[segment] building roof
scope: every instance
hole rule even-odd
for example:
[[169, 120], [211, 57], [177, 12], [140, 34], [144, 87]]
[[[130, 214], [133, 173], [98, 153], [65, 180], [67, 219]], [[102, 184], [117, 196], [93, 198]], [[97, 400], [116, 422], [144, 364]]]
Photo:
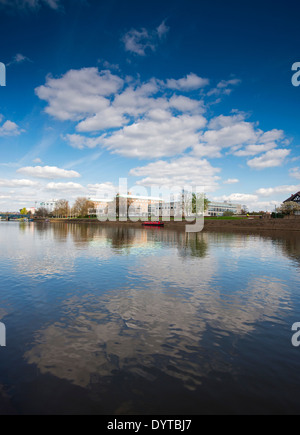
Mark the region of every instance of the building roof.
[[298, 199], [299, 200], [296, 202], [300, 202], [300, 191], [292, 195], [287, 199], [284, 201], [283, 201], [284, 203], [287, 202], [295, 201], [297, 197]]

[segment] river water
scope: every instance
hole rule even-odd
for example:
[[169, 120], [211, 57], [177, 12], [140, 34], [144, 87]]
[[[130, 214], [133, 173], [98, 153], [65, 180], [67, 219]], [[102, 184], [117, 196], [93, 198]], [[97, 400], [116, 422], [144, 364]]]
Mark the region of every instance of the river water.
[[0, 347], [0, 414], [7, 414], [156, 414], [188, 415], [213, 413], [300, 413], [300, 348], [291, 346], [292, 324], [300, 321], [300, 237], [298, 233], [253, 235], [212, 232], [192, 234], [167, 229], [105, 225], [12, 223], [1, 222], [0, 227], [0, 269], [1, 279], [0, 302], [0, 321], [6, 326], [6, 347]]

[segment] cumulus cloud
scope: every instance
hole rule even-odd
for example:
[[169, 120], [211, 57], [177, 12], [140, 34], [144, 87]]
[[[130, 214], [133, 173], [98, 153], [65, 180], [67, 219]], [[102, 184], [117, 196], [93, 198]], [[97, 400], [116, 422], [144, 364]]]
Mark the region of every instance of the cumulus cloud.
[[240, 148], [247, 143], [256, 141], [257, 137], [253, 123], [242, 121], [216, 129], [208, 130], [203, 133], [199, 139], [199, 143], [194, 146], [194, 154], [199, 157], [204, 156], [221, 156], [221, 152], [223, 148], [229, 148], [233, 149]]
[[124, 45], [125, 50], [139, 56], [145, 56], [149, 50], [150, 51], [154, 52], [157, 46], [162, 39], [169, 31], [169, 27], [165, 24], [165, 20], [154, 30], [150, 31], [144, 28], [140, 29], [141, 30], [132, 29], [125, 34], [122, 38]]
[[167, 113], [160, 120], [151, 118], [151, 113], [147, 119], [142, 120], [124, 128], [108, 137], [103, 138], [102, 142], [105, 147], [112, 151], [128, 157], [151, 158], [157, 158], [165, 156], [171, 156], [182, 152], [188, 148], [196, 145], [199, 140], [198, 130], [205, 126], [206, 121], [201, 115], [195, 116], [182, 115], [176, 117]]
[[114, 184], [110, 182], [105, 182], [107, 183], [90, 184], [86, 185], [89, 192], [89, 196], [93, 199], [113, 199], [118, 191], [118, 187], [114, 185]]
[[97, 113], [101, 113], [110, 107], [110, 100], [107, 98], [116, 93], [122, 88], [124, 82], [119, 76], [112, 74], [107, 70], [99, 72], [98, 68], [84, 68], [80, 70], [70, 70], [63, 76], [59, 78], [55, 78], [48, 76], [45, 85], [36, 88], [35, 92], [39, 98], [48, 102], [45, 112], [62, 121], [70, 120], [75, 121], [79, 121]]
[[249, 167], [253, 168], [258, 170], [268, 168], [280, 166], [284, 163], [286, 157], [290, 154], [291, 150], [285, 149], [276, 149], [269, 151], [264, 154], [261, 156], [248, 161], [247, 163]]
[[176, 186], [192, 185], [194, 186], [205, 187], [206, 192], [215, 190], [218, 185], [218, 180], [221, 178], [217, 175], [220, 171], [220, 168], [215, 168], [205, 159], [201, 160], [188, 156], [187, 156], [176, 159], [172, 159], [170, 162], [162, 160], [151, 163], [143, 167], [138, 167], [131, 170], [130, 175], [144, 178], [136, 183], [139, 185], [148, 186], [163, 186], [169, 188]]
[[283, 131], [275, 129], [270, 131], [265, 132], [258, 128], [255, 123], [246, 121], [246, 114], [238, 112], [229, 116], [221, 115], [210, 120], [207, 130], [201, 135], [199, 144], [194, 147], [194, 155], [201, 157], [205, 156], [216, 157], [222, 157], [222, 150], [228, 148], [229, 152], [239, 157], [255, 156], [272, 150], [280, 145], [286, 145], [286, 142]]
[[[20, 135], [22, 131], [17, 124], [9, 120], [6, 120], [0, 127], [0, 137], [11, 136], [15, 136]], [[0, 122], [2, 121], [2, 117], [0, 114]]]
[[90, 148], [92, 149], [102, 144], [102, 137], [90, 138], [77, 134], [68, 134], [64, 136], [63, 135], [63, 139], [67, 141], [71, 147], [79, 149]]
[[277, 144], [274, 142], [270, 142], [270, 143], [254, 145], [247, 145], [244, 149], [234, 152], [234, 155], [241, 157], [246, 156], [252, 156], [266, 152], [271, 150], [277, 147]]
[[26, 167], [18, 169], [17, 172], [23, 175], [30, 176], [36, 178], [47, 179], [74, 178], [78, 178], [81, 176], [78, 172], [70, 170], [65, 170], [57, 167], [45, 166], [44, 167], [40, 166], [37, 166], [33, 167]]
[[[101, 146], [125, 156], [136, 156], [142, 158], [155, 158], [174, 155], [196, 145], [199, 141], [199, 131], [207, 124], [203, 114], [205, 110], [203, 101], [180, 95], [163, 95], [164, 85], [154, 78], [145, 83], [136, 82], [127, 84], [120, 77], [107, 71], [99, 71], [95, 68], [88, 68], [77, 71], [73, 70], [56, 79], [48, 77], [45, 85], [37, 88], [36, 92], [39, 97], [48, 102], [45, 112], [62, 121], [69, 120], [77, 122], [76, 129], [78, 133], [64, 135], [64, 139], [68, 141], [71, 146], [80, 149]], [[100, 136], [89, 137], [84, 134], [101, 132]]]
[[208, 85], [209, 84], [209, 80], [204, 78], [202, 78], [193, 73], [190, 73], [185, 77], [177, 80], [173, 79], [168, 79], [166, 82], [166, 87], [171, 89], [183, 91], [189, 91], [199, 89], [204, 87]]
[[281, 194], [291, 195], [300, 190], [300, 185], [281, 185], [283, 186], [279, 186], [267, 188], [261, 188], [257, 190], [256, 189], [256, 193], [262, 196], [266, 197], [274, 195]]
[[[261, 131], [257, 123], [246, 121], [247, 114], [233, 110], [229, 116], [222, 115], [212, 118], [208, 123], [205, 117], [206, 107], [203, 97], [194, 95], [194, 91], [208, 84], [208, 80], [191, 73], [180, 79], [171, 79], [164, 81], [153, 78], [144, 83], [139, 79], [128, 78], [123, 79], [120, 74], [106, 70], [100, 71], [96, 68], [85, 68], [78, 70], [71, 70], [59, 78], [47, 77], [45, 85], [40, 86], [35, 90], [38, 97], [47, 103], [45, 110], [48, 114], [61, 121], [72, 121], [75, 126], [75, 132], [64, 135], [64, 139], [73, 147], [79, 149], [101, 147], [124, 156], [151, 159], [175, 156], [188, 151], [196, 158], [206, 158], [221, 157], [225, 152], [240, 157], [256, 157], [248, 161], [248, 165], [253, 168], [258, 168], [278, 166], [289, 152], [284, 148], [287, 144], [282, 130]], [[238, 83], [237, 78], [232, 80], [219, 82], [217, 89], [225, 89]]]
[[253, 194], [241, 193], [233, 193], [229, 195], [223, 195], [218, 197], [214, 197], [214, 200], [217, 201], [224, 201], [240, 203], [250, 203], [248, 202], [254, 203], [258, 200], [258, 196]]

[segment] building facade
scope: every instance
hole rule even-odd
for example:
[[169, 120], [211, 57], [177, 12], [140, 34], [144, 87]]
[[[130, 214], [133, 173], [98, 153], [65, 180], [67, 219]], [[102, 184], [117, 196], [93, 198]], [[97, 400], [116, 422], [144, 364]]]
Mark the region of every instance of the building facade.
[[241, 204], [237, 204], [226, 202], [216, 202], [212, 201], [214, 202], [210, 202], [208, 208], [205, 213], [205, 216], [223, 216], [224, 212], [231, 212], [236, 215], [237, 215], [241, 214], [242, 206]]
[[287, 199], [284, 202], [284, 203], [289, 202], [297, 202], [295, 203], [300, 204], [300, 191], [292, 195]]
[[[139, 217], [146, 218], [155, 216], [164, 218], [173, 217], [181, 218], [183, 215], [182, 201], [165, 201], [160, 198], [158, 198], [129, 195], [118, 196], [114, 199], [109, 200], [105, 199], [90, 199], [94, 204], [94, 209], [89, 210], [89, 214], [97, 214], [100, 216], [115, 216], [116, 212], [121, 217]], [[203, 215], [208, 216], [222, 216], [227, 211], [231, 212], [236, 215], [241, 214], [242, 206], [243, 205], [226, 202], [210, 202], [208, 208]]]
[[35, 203], [35, 207], [34, 207], [36, 210], [41, 208], [45, 208], [49, 213], [53, 212], [56, 206], [57, 200], [50, 200], [48, 201], [43, 202], [37, 201]]
[[[289, 202], [294, 202], [298, 204], [299, 206], [300, 204], [300, 191], [292, 195], [287, 199], [284, 202], [284, 203]], [[294, 213], [296, 216], [300, 216], [300, 211], [295, 211]]]

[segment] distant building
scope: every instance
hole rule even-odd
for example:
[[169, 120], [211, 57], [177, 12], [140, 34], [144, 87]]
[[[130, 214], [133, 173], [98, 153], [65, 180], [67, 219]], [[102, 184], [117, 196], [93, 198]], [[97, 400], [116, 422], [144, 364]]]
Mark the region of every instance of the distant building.
[[57, 200], [49, 200], [51, 201], [39, 202], [41, 201], [36, 201], [35, 204], [35, 209], [43, 208], [47, 209], [48, 212], [53, 212], [56, 206]]
[[297, 202], [295, 203], [300, 204], [300, 191], [292, 195], [287, 199], [284, 202], [284, 203], [289, 202]]
[[126, 201], [129, 207], [129, 217], [139, 216], [140, 217], [147, 217], [153, 213], [157, 205], [161, 203], [162, 199], [158, 198], [142, 196], [127, 194], [129, 195], [117, 195], [117, 199], [90, 199], [94, 204], [94, 209], [89, 209], [89, 214], [94, 214], [98, 213], [100, 215], [113, 215], [116, 211], [116, 201], [119, 200], [119, 212], [121, 216], [127, 216], [127, 208], [125, 211], [123, 205]]
[[27, 207], [27, 211], [33, 215], [36, 213], [36, 208], [32, 207], [28, 208]]
[[214, 202], [210, 202], [208, 208], [205, 213], [205, 216], [222, 216], [224, 213], [228, 211], [233, 213], [233, 214], [237, 215], [241, 214], [242, 206], [241, 204], [237, 204], [226, 202], [227, 201], [221, 202], [216, 202], [212, 201]]
[[[284, 203], [289, 202], [294, 202], [300, 205], [300, 191], [292, 195], [287, 199], [284, 202]], [[300, 211], [296, 211], [293, 213], [297, 216], [299, 216], [300, 215]]]
[[[129, 217], [137, 216], [142, 217], [154, 216], [169, 217], [182, 216], [183, 211], [182, 208], [182, 201], [165, 201], [160, 198], [137, 196], [129, 194], [118, 196], [120, 207], [120, 215], [123, 216], [127, 215], [126, 209], [121, 213], [122, 205], [121, 207], [122, 199], [128, 200], [129, 212]], [[205, 216], [222, 216], [224, 212], [229, 211], [236, 215], [241, 214], [242, 206], [243, 205], [231, 203], [224, 201], [226, 202], [210, 202], [208, 208], [205, 212]], [[100, 215], [114, 215], [116, 208], [116, 199], [90, 199], [94, 204], [94, 209], [89, 210], [90, 215], [98, 213]]]

